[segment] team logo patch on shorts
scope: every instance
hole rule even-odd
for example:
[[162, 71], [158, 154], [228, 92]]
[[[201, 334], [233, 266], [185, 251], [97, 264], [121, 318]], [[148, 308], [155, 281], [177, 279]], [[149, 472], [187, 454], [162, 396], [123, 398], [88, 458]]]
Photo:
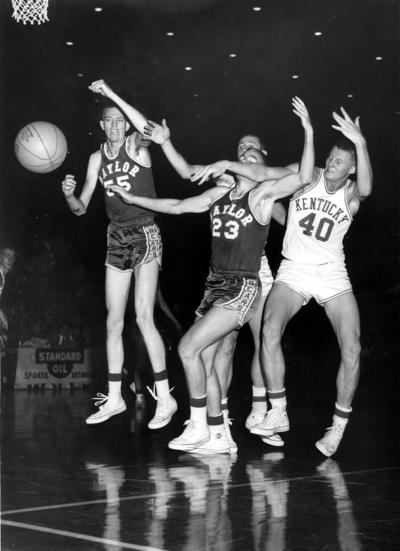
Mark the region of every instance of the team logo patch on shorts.
[[257, 280], [250, 279], [246, 278], [240, 294], [235, 300], [236, 305], [236, 309], [240, 312], [246, 313], [251, 306], [257, 294], [258, 290]]
[[161, 257], [162, 253], [162, 243], [160, 234], [158, 226], [155, 224], [144, 227], [144, 231], [146, 236], [147, 246], [147, 258], [157, 258]]

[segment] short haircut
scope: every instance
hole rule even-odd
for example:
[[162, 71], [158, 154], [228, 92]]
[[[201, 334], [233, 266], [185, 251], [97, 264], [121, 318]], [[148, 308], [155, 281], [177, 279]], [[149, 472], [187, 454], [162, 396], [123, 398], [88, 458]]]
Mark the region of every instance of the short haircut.
[[115, 108], [119, 110], [126, 120], [127, 120], [127, 118], [125, 114], [120, 107], [119, 107], [114, 103], [111, 100], [107, 99], [102, 103], [101, 110], [101, 119], [103, 119], [105, 110], [113, 108]]
[[342, 150], [354, 155], [355, 158], [356, 156], [356, 152], [355, 147], [352, 141], [345, 137], [342, 137], [335, 140], [332, 145], [332, 148], [335, 147]]

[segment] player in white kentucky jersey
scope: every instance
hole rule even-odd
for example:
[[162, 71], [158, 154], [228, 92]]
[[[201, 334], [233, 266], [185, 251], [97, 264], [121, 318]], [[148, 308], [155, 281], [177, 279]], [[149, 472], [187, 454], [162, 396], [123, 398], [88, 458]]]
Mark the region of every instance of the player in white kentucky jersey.
[[[288, 217], [288, 229], [283, 252], [287, 258], [283, 260], [266, 304], [263, 331], [262, 360], [267, 374], [268, 394], [272, 408], [261, 423], [251, 429], [252, 433], [267, 437], [289, 430], [289, 423], [286, 412], [285, 380], [285, 364], [281, 344], [282, 335], [288, 322], [311, 298], [315, 298], [324, 308], [335, 332], [341, 352], [341, 359], [336, 383], [337, 394], [332, 426], [315, 445], [325, 456], [331, 456], [338, 448], [351, 411], [351, 405], [359, 379], [360, 325], [358, 308], [345, 267], [342, 244], [343, 237], [362, 200], [369, 196], [372, 190], [372, 171], [365, 139], [360, 129], [358, 117], [353, 121], [342, 107], [341, 114], [333, 113], [336, 125], [331, 125], [347, 138], [333, 146], [327, 160], [324, 172], [316, 170], [314, 182], [299, 192], [291, 202]], [[277, 169], [261, 165], [244, 166], [234, 162], [223, 161], [208, 169], [216, 176], [229, 170], [259, 181], [275, 176]], [[297, 170], [297, 165], [287, 165], [286, 170]], [[352, 174], [356, 174], [356, 181], [349, 181]], [[205, 171], [203, 180], [209, 175]], [[323, 194], [314, 196], [318, 191]]]
[[[133, 272], [135, 276], [135, 308], [137, 324], [143, 336], [153, 370], [155, 382], [157, 405], [155, 414], [148, 426], [153, 430], [167, 425], [178, 406], [170, 393], [165, 361], [165, 352], [162, 339], [154, 323], [153, 314], [158, 284], [158, 277], [161, 260], [162, 246], [159, 229], [154, 222], [154, 213], [149, 210], [125, 204], [111, 189], [112, 184], [144, 196], [155, 197], [150, 154], [144, 143], [143, 132], [146, 121], [142, 114], [123, 100], [102, 80], [91, 83], [90, 90], [104, 96], [114, 102], [103, 109], [100, 125], [106, 136], [106, 141], [101, 148], [90, 156], [85, 181], [79, 199], [74, 194], [76, 183], [74, 175], [67, 175], [62, 183], [62, 189], [71, 210], [76, 215], [85, 214], [98, 180], [103, 184], [107, 216], [110, 221], [107, 234], [106, 280], [108, 395], [98, 394], [94, 404], [100, 409], [85, 420], [89, 424], [102, 423], [112, 416], [125, 411], [126, 406], [121, 394], [122, 370], [124, 355], [122, 336], [126, 306]], [[129, 126], [127, 117], [138, 132], [125, 136]]]
[[[185, 372], [190, 398], [190, 419], [183, 433], [169, 442], [169, 448], [202, 454], [215, 453], [229, 453], [230, 447], [225, 428], [221, 405], [221, 396], [219, 382], [213, 366], [214, 357], [219, 341], [236, 328], [243, 325], [256, 311], [259, 299], [259, 287], [258, 272], [272, 214], [273, 203], [280, 198], [290, 195], [311, 181], [314, 163], [313, 139], [308, 139], [307, 129], [311, 125], [306, 107], [295, 104], [294, 112], [300, 117], [306, 136], [299, 174], [292, 173], [278, 180], [269, 180], [259, 184], [246, 178], [241, 179], [229, 190], [221, 186], [214, 187], [195, 197], [183, 200], [171, 199], [153, 199], [132, 195], [114, 184], [110, 187], [127, 202], [160, 212], [175, 214], [210, 211], [212, 237], [210, 270], [203, 299], [196, 312], [197, 320], [182, 338], [179, 345], [179, 352]], [[260, 152], [254, 151], [255, 155], [261, 156]]]
[[[284, 383], [285, 365], [281, 344], [281, 337], [290, 319], [312, 298], [322, 305], [336, 335], [341, 353], [341, 359], [336, 382], [337, 393], [332, 425], [321, 439], [316, 442], [317, 449], [327, 456], [333, 455], [338, 448], [350, 415], [352, 401], [358, 384], [360, 365], [360, 324], [358, 307], [346, 269], [343, 248], [343, 239], [363, 199], [370, 195], [372, 188], [372, 172], [365, 138], [360, 130], [358, 118], [353, 121], [342, 108], [342, 115], [333, 114], [336, 124], [332, 126], [345, 136], [334, 144], [326, 161], [325, 169], [316, 169], [314, 182], [295, 194], [290, 203], [287, 228], [282, 251], [283, 257], [275, 282], [267, 300], [264, 319], [262, 357], [267, 373], [268, 392], [272, 407], [262, 422], [252, 429], [253, 433], [266, 436], [289, 430]], [[349, 178], [356, 173], [355, 182]]]

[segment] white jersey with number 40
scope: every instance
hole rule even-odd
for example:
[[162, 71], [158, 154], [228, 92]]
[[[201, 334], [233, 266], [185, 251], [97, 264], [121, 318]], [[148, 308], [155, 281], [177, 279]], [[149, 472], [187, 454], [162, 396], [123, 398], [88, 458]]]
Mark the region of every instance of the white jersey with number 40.
[[344, 261], [343, 239], [352, 221], [352, 217], [347, 202], [348, 189], [351, 184], [350, 180], [338, 190], [330, 192], [327, 188], [323, 169], [319, 169], [316, 182], [307, 189], [296, 194], [290, 201], [287, 226], [283, 244], [282, 255], [287, 259], [306, 264], [324, 264], [330, 262]]

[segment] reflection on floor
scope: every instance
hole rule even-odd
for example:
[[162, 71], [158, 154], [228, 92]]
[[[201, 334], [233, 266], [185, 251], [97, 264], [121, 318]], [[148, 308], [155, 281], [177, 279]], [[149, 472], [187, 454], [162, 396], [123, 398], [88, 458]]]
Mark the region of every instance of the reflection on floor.
[[309, 392], [305, 387], [295, 387], [289, 393], [290, 432], [284, 435], [285, 447], [271, 448], [245, 429], [244, 423], [250, 404], [248, 397], [236, 393], [230, 413], [234, 420], [231, 429], [239, 449], [236, 455], [197, 456], [169, 450], [166, 442], [181, 431], [185, 418], [186, 396], [180, 396], [180, 409], [169, 426], [157, 431], [150, 431], [146, 425], [155, 408], [150, 398], [136, 407], [133, 395], [127, 398], [128, 411], [100, 425], [88, 426], [83, 422], [90, 410], [90, 396], [86, 391], [37, 392], [4, 390], [2, 397], [3, 438], [2, 495], [2, 550], [7, 551], [65, 550], [90, 551], [151, 550], [190, 551], [213, 550], [220, 551], [253, 550], [286, 551], [335, 550], [346, 551], [398, 549], [400, 544], [400, 470], [398, 433], [397, 392], [365, 387], [360, 388], [352, 419], [339, 450], [333, 458], [326, 459], [314, 447], [315, 440], [322, 434], [331, 413], [326, 405], [327, 396], [320, 392]]

